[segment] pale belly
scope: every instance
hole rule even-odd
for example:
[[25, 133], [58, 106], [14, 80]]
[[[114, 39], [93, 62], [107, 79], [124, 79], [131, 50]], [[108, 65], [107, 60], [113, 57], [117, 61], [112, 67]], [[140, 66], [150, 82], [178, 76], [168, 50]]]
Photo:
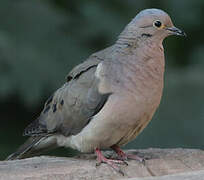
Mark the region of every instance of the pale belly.
[[94, 152], [95, 148], [106, 149], [115, 144], [123, 145], [134, 139], [140, 132], [144, 129], [151, 119], [155, 111], [158, 106], [158, 103], [153, 105], [149, 105], [145, 103], [143, 98], [143, 103], [140, 98], [136, 100], [131, 97], [120, 97], [112, 95], [108, 101], [102, 109], [79, 134], [61, 139], [60, 146], [70, 147], [76, 149], [82, 152]]

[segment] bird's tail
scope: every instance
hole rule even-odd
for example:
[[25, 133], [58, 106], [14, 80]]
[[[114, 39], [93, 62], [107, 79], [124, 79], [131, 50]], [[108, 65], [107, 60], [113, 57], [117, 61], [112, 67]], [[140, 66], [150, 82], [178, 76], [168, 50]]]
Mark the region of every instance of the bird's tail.
[[32, 136], [34, 137], [29, 137], [27, 141], [22, 145], [18, 148], [16, 152], [10, 155], [6, 158], [6, 160], [10, 160], [21, 159], [30, 157], [41, 154], [43, 152], [48, 150], [53, 149], [57, 147], [56, 140], [57, 139], [53, 136]]

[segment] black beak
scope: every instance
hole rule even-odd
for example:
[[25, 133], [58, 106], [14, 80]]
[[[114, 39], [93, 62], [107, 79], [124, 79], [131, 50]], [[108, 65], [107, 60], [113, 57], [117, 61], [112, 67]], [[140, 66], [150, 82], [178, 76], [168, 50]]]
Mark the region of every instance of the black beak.
[[175, 27], [170, 27], [165, 29], [169, 31], [171, 35], [175, 35], [182, 36], [186, 37], [187, 36], [185, 32]]

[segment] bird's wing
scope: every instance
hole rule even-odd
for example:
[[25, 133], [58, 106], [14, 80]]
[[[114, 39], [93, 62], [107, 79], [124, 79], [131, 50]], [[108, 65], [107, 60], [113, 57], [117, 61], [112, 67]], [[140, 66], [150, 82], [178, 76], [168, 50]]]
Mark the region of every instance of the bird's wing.
[[66, 136], [73, 135], [79, 133], [89, 122], [94, 115], [99, 112], [104, 105], [108, 98], [111, 93], [107, 93], [101, 94], [98, 90], [98, 80], [95, 75], [96, 69], [99, 63], [108, 58], [106, 55], [108, 51], [108, 55], [112, 51], [113, 47], [109, 47], [104, 50], [94, 54], [85, 61], [77, 66], [68, 74], [67, 78], [67, 82], [50, 97], [46, 102], [43, 110], [38, 118], [25, 129], [24, 135], [33, 136], [46, 134], [45, 135], [52, 133], [59, 132]]

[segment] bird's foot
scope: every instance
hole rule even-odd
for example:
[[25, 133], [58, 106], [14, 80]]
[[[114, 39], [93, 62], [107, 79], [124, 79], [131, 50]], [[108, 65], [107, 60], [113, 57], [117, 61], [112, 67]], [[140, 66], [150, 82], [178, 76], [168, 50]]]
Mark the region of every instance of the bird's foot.
[[95, 153], [96, 151], [97, 158], [97, 162], [96, 166], [98, 166], [102, 163], [106, 163], [107, 164], [115, 170], [124, 176], [124, 174], [122, 170], [120, 169], [121, 168], [116, 165], [119, 164], [126, 164], [126, 162], [122, 160], [118, 160], [110, 159], [106, 158], [98, 148], [96, 148]]
[[121, 150], [119, 146], [115, 145], [111, 146], [111, 148], [117, 153], [119, 161], [120, 160], [121, 160], [125, 161], [129, 159], [131, 160], [135, 160], [139, 161], [139, 162], [144, 164], [145, 166], [145, 162], [146, 158], [138, 156], [139, 155], [131, 154], [127, 154]]

